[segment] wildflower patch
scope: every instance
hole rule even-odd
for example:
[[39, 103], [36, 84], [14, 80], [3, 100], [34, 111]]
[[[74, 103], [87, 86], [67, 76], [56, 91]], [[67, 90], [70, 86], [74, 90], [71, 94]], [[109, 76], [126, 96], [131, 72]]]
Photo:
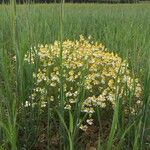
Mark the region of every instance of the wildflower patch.
[[[81, 103], [81, 113], [86, 113], [89, 117], [87, 121], [90, 124], [92, 124], [91, 117], [94, 112], [96, 108], [104, 109], [110, 107], [115, 110], [116, 100], [122, 100], [122, 106], [126, 107], [129, 103], [128, 97], [132, 97], [133, 103], [131, 110], [126, 110], [131, 112], [135, 112], [137, 108], [141, 103], [141, 97], [142, 89], [138, 79], [130, 72], [128, 64], [126, 60], [124, 60], [116, 54], [107, 50], [104, 45], [100, 43], [91, 41], [90, 36], [87, 40], [81, 35], [79, 40], [73, 41], [67, 40], [62, 43], [62, 61], [64, 90], [64, 94], [65, 102], [64, 109], [69, 110], [74, 110], [76, 103]], [[41, 107], [46, 107], [48, 101], [50, 104], [50, 106], [55, 107], [58, 103], [60, 99], [60, 56], [61, 44], [59, 41], [55, 41], [54, 44], [44, 45], [46, 46], [41, 45], [32, 49], [30, 54], [29, 51], [25, 56], [25, 61], [30, 65], [37, 65], [38, 67], [37, 71], [33, 73], [33, 77], [35, 82], [33, 91], [30, 97], [32, 100], [34, 105], [37, 104], [41, 104]], [[81, 94], [81, 86], [82, 88], [82, 97]]]

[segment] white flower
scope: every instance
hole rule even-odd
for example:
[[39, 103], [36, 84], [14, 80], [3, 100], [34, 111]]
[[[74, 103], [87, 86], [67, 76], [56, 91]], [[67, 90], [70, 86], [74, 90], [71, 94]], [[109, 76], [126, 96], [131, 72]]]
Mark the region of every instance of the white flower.
[[71, 105], [67, 104], [64, 109], [69, 110], [71, 110]]
[[46, 107], [47, 102], [42, 101], [41, 104], [42, 109], [44, 107]]
[[93, 119], [87, 119], [86, 122], [90, 125], [94, 124], [93, 123]]
[[54, 96], [51, 96], [50, 99], [50, 101], [54, 101]]
[[82, 130], [85, 132], [88, 128], [88, 126], [86, 125], [81, 125], [80, 128]]
[[31, 103], [29, 101], [25, 101], [25, 105], [23, 106], [27, 107], [31, 106]]

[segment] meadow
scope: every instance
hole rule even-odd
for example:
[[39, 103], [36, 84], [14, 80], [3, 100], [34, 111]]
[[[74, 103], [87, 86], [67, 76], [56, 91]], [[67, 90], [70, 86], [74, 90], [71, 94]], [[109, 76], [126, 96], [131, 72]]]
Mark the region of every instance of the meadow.
[[[150, 4], [60, 4], [31, 4], [17, 5], [13, 3], [10, 5], [0, 5], [0, 149], [5, 150], [31, 150], [53, 149], [76, 150], [90, 150], [94, 149], [107, 150], [115, 149], [122, 150], [146, 150], [150, 149], [150, 121], [149, 117], [150, 113]], [[122, 102], [124, 98], [118, 100], [116, 95], [116, 103], [114, 109], [102, 110], [97, 108], [94, 117], [96, 123], [89, 126], [86, 131], [82, 131], [78, 125], [81, 119], [83, 123], [85, 115], [79, 113], [81, 109], [81, 104], [85, 93], [84, 68], [80, 80], [78, 101], [81, 101], [76, 105], [74, 110], [65, 111], [64, 107], [65, 103], [64, 78], [63, 49], [63, 41], [68, 39], [72, 41], [79, 40], [82, 34], [85, 39], [91, 36], [92, 43], [97, 42], [102, 43], [107, 48], [110, 53], [116, 54], [123, 59], [127, 60], [129, 69], [134, 79], [138, 78], [142, 89], [141, 97], [142, 105], [134, 115], [129, 111], [127, 117], [124, 112]], [[60, 96], [54, 105], [48, 102], [41, 109], [41, 106], [32, 107], [33, 100], [31, 97], [36, 82], [32, 75], [34, 71], [38, 76], [38, 70], [43, 60], [36, 60], [32, 66], [32, 53], [31, 48], [38, 47], [39, 44], [53, 44], [56, 40], [60, 41], [60, 58], [55, 65], [58, 65], [60, 76], [60, 84], [58, 89], [52, 90], [55, 93]], [[127, 87], [125, 90], [129, 95], [125, 97], [130, 108], [134, 93], [134, 89], [128, 93]], [[28, 64], [25, 61], [25, 56], [29, 53]], [[38, 51], [42, 53], [42, 46], [40, 46]], [[41, 86], [49, 88], [46, 83]], [[60, 92], [56, 92], [60, 88]]]

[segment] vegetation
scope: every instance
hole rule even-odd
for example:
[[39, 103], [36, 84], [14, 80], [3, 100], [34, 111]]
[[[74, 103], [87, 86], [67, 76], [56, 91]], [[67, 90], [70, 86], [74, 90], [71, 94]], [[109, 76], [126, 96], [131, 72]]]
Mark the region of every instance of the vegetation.
[[[66, 3], [137, 3], [141, 1], [146, 1], [144, 0], [65, 0]], [[27, 3], [59, 3], [62, 1], [60, 0], [16, 0], [16, 2], [20, 4]], [[0, 0], [0, 3], [8, 3], [11, 1], [7, 0]], [[150, 0], [146, 0], [148, 1]]]
[[142, 150], [150, 148], [150, 122], [149, 118], [150, 110], [150, 36], [149, 32], [150, 30], [150, 4], [119, 5], [95, 4], [48, 4], [43, 5], [39, 4], [17, 5], [12, 1], [11, 5], [1, 5], [0, 8], [0, 104], [0, 149], [4, 150], [43, 149], [64, 149], [69, 150], [98, 148], [96, 149], [117, 149]]

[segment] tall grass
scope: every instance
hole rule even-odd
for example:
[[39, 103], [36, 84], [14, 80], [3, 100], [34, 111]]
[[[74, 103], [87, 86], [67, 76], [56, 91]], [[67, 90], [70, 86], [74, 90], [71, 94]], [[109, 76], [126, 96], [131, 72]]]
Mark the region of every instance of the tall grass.
[[[98, 149], [113, 149], [114, 140], [116, 140], [119, 136], [120, 140], [117, 147], [119, 149], [150, 149], [150, 129], [150, 120], [148, 116], [150, 115], [150, 57], [150, 25], [150, 4], [128, 5], [120, 5], [78, 4], [49, 4], [39, 4], [17, 5], [15, 4], [15, 0], [12, 0], [11, 5], [1, 5], [0, 8], [0, 89], [0, 149], [10, 149], [14, 150], [19, 149], [30, 149], [37, 148], [38, 136], [42, 128], [40, 123], [43, 119], [40, 113], [40, 109], [36, 112], [31, 108], [27, 110], [22, 104], [27, 100], [33, 89], [32, 68], [26, 67], [23, 60], [25, 54], [30, 48], [42, 43], [42, 44], [51, 43], [58, 39], [62, 42], [65, 39], [70, 39], [74, 40], [78, 39], [80, 34], [87, 36], [91, 34], [95, 41], [100, 41], [105, 44], [108, 49], [118, 53], [129, 61], [131, 71], [141, 79], [143, 87], [143, 99], [144, 105], [135, 118], [130, 118], [130, 120], [126, 126], [124, 126], [124, 115], [121, 109], [121, 100], [118, 99], [116, 90], [116, 96], [117, 106], [114, 112], [110, 131], [108, 141], [104, 143], [101, 141], [101, 137], [104, 131], [100, 131], [99, 143]], [[61, 81], [60, 88], [60, 100], [58, 101], [57, 116], [59, 119], [59, 126], [61, 139], [61, 143], [59, 149], [68, 149], [70, 150], [83, 148], [77, 146], [76, 143], [80, 137], [76, 137], [79, 130], [77, 126], [79, 120], [81, 103], [84, 98], [84, 74], [87, 67], [83, 68], [83, 73], [81, 77], [81, 83], [79, 89], [80, 95], [76, 109], [73, 113], [69, 111], [69, 126], [65, 119], [63, 107], [65, 99], [63, 91], [63, 57], [62, 55], [63, 49], [61, 45], [60, 58], [60, 77]], [[47, 137], [48, 137], [45, 149], [51, 149], [50, 141], [52, 134], [52, 122], [58, 121], [54, 118], [56, 117], [48, 106], [46, 117], [48, 125], [47, 130]], [[101, 112], [98, 112], [98, 117], [100, 124], [102, 116]], [[37, 61], [34, 70], [34, 71], [38, 69], [38, 63]], [[14, 63], [13, 56], [16, 55], [16, 60]], [[128, 97], [129, 103], [132, 97]], [[25, 112], [20, 115], [21, 111]], [[22, 140], [19, 138], [23, 136]], [[32, 104], [32, 98], [30, 100]]]

